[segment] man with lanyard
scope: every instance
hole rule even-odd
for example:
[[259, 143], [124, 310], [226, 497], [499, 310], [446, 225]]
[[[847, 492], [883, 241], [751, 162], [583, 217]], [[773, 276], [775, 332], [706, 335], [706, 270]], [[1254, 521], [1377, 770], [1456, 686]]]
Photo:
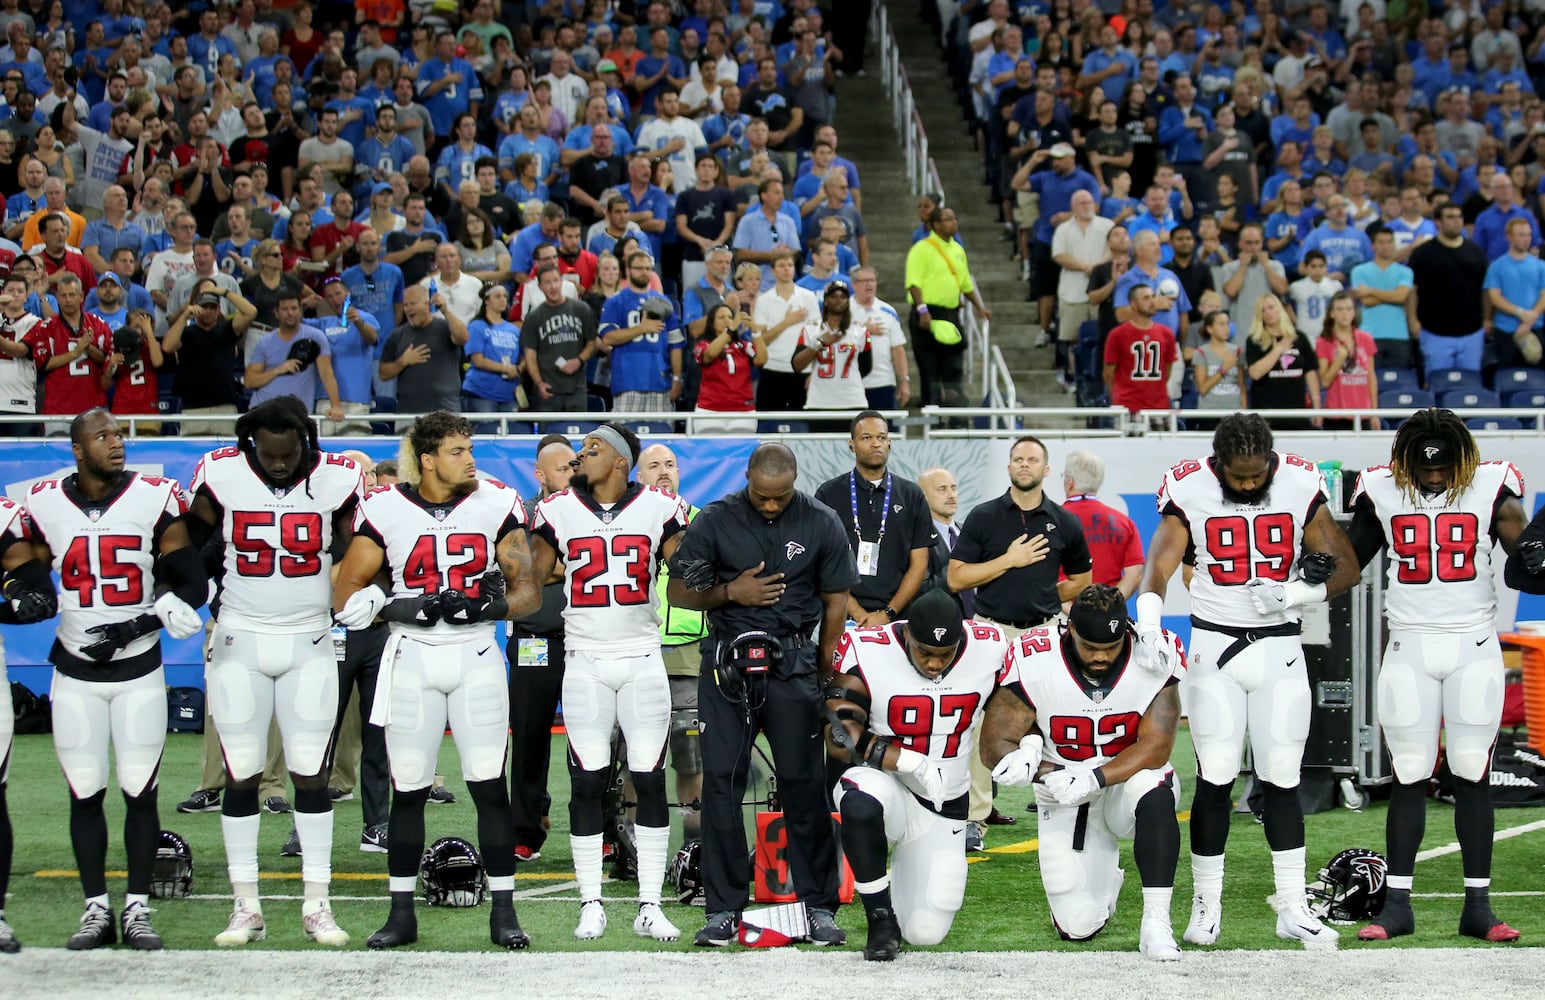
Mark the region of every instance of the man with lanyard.
[[[668, 597], [669, 568], [660, 566], [656, 589], [659, 600], [662, 650], [670, 685], [672, 714], [668, 743], [676, 779], [676, 801], [682, 804], [683, 840], [695, 840], [700, 836], [703, 757], [701, 752], [698, 690], [701, 671], [701, 642], [709, 635], [705, 615], [700, 611], [670, 605]], [[679, 495], [680, 474], [676, 456], [664, 443], [645, 447], [638, 462], [638, 482]], [[689, 525], [701, 512], [700, 508], [687, 503]]]

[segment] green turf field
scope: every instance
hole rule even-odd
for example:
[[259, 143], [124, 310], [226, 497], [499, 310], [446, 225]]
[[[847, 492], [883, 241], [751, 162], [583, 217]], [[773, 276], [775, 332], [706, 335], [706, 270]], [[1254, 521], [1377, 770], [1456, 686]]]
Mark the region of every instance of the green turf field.
[[[943, 951], [1136, 949], [1141, 896], [1129, 851], [1124, 851], [1127, 876], [1117, 917], [1095, 941], [1077, 945], [1060, 942], [1049, 921], [1034, 850], [1035, 816], [1023, 810], [1029, 795], [1013, 789], [1000, 796], [999, 807], [1020, 817], [1017, 826], [990, 828], [986, 854], [973, 855], [966, 900]], [[61, 947], [80, 917], [81, 898], [69, 844], [67, 794], [47, 735], [17, 737], [8, 793], [17, 844], [7, 917], [26, 946]], [[578, 908], [566, 835], [567, 780], [561, 750], [554, 748], [554, 827], [538, 861], [521, 866], [518, 876], [519, 913], [538, 950], [685, 950], [705, 911], [667, 903], [667, 912], [685, 933], [681, 943], [657, 944], [631, 934], [632, 902], [609, 905], [610, 926], [603, 940], [582, 945], [571, 937]], [[1274, 915], [1264, 901], [1274, 891], [1263, 829], [1247, 814], [1236, 814], [1230, 839], [1221, 948], [1295, 947], [1274, 937]], [[1493, 892], [1528, 894], [1494, 899], [1497, 914], [1524, 932], [1523, 943], [1545, 942], [1545, 808], [1498, 811], [1498, 831], [1534, 823], [1542, 827], [1497, 841]], [[197, 783], [200, 736], [170, 733], [161, 776], [162, 824], [188, 839], [196, 857], [195, 895], [229, 895], [217, 814], [180, 815], [173, 808]], [[333, 863], [335, 912], [359, 949], [386, 914], [385, 855], [359, 853], [360, 816], [358, 800], [338, 805]], [[278, 856], [290, 825], [287, 817], [264, 815], [261, 842], [264, 899], [269, 938], [251, 949], [317, 948], [304, 940], [299, 927], [300, 860]], [[1393, 944], [1361, 945], [1351, 939], [1356, 928], [1343, 929], [1343, 946], [1366, 948], [1476, 944], [1455, 935], [1462, 893], [1460, 859], [1456, 852], [1418, 863], [1415, 893], [1452, 893], [1454, 898], [1417, 898], [1418, 933]], [[1382, 850], [1384, 817], [1382, 802], [1359, 812], [1338, 810], [1307, 817], [1309, 875], [1341, 848], [1360, 845]], [[193, 899], [156, 902], [155, 925], [171, 949], [208, 949], [230, 912], [227, 899]], [[420, 910], [418, 950], [488, 949], [485, 907], [467, 910]], [[460, 779], [454, 746], [447, 739], [439, 764], [459, 802], [427, 809], [428, 838], [452, 834], [474, 838], [476, 816]], [[122, 899], [121, 799], [114, 790], [108, 799], [111, 844], [108, 864], [115, 909]], [[1454, 842], [1451, 807], [1433, 802], [1422, 850], [1441, 848]], [[1177, 937], [1188, 919], [1190, 879], [1184, 822], [1174, 913]], [[864, 924], [860, 907], [844, 907], [838, 920], [861, 942]], [[624, 899], [637, 896], [633, 883], [608, 883], [607, 895]], [[1183, 729], [1174, 759], [1189, 762], [1189, 741]], [[1188, 806], [1191, 766], [1179, 766]]]

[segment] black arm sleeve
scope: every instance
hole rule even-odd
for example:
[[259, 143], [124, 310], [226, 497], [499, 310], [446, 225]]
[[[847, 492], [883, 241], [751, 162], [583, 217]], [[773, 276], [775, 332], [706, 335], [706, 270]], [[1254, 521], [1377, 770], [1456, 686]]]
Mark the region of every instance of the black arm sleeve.
[[162, 556], [157, 562], [158, 578], [168, 585], [177, 596], [191, 607], [196, 609], [205, 603], [208, 595], [208, 577], [205, 571], [205, 565], [198, 549], [191, 545]]
[[1506, 584], [1519, 592], [1533, 594], [1545, 594], [1545, 577], [1537, 577], [1530, 574], [1525, 568], [1523, 556], [1524, 544], [1528, 542], [1536, 542], [1545, 543], [1545, 508], [1542, 508], [1529, 523], [1520, 535], [1512, 553], [1507, 556], [1504, 575]]
[[1360, 567], [1366, 567], [1379, 553], [1386, 544], [1382, 523], [1367, 498], [1363, 496], [1357, 503], [1350, 529], [1348, 533]]

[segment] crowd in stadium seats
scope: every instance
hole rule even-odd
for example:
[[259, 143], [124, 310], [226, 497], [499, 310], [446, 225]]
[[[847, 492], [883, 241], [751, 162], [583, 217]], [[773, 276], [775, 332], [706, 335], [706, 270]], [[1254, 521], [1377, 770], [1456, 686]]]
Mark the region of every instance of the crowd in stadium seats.
[[[56, 416], [103, 404], [122, 414], [159, 413], [186, 432], [221, 432], [247, 403], [290, 392], [314, 407], [326, 433], [390, 430], [371, 415], [444, 409], [495, 414], [608, 410], [693, 411], [706, 383], [714, 414], [752, 410], [754, 369], [793, 373], [796, 352], [815, 379], [835, 365], [823, 333], [863, 344], [865, 384], [894, 390], [893, 349], [903, 343], [870, 303], [790, 313], [788, 286], [820, 294], [868, 262], [859, 177], [832, 124], [840, 76], [862, 72], [867, 18], [812, 0], [365, 0], [193, 2], [173, 6], [162, 0], [0, 0], [0, 278], [0, 413]], [[802, 409], [803, 392], [781, 396], [780, 408]]]
[[[1399, 0], [1267, 0], [1208, 3], [1155, 0], [968, 0], [939, 25], [960, 102], [983, 151], [984, 173], [1049, 338], [1056, 339], [1061, 380], [1085, 405], [1138, 404], [1146, 383], [1168, 383], [1159, 395], [1185, 408], [1314, 408], [1538, 406], [1541, 402], [1545, 266], [1539, 258], [1545, 163], [1545, 16], [1537, 5], [1508, 1], [1410, 5]], [[1174, 366], [1156, 364], [1164, 338], [1180, 347]], [[1134, 308], [1131, 291], [1152, 288], [1152, 304]], [[1513, 422], [1493, 417], [1474, 425], [1505, 427]]]

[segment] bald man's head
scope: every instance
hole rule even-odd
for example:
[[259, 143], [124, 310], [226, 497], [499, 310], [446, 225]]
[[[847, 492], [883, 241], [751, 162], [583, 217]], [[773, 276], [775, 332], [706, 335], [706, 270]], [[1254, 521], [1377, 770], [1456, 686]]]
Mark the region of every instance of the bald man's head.
[[349, 458], [359, 465], [362, 471], [366, 489], [373, 489], [378, 484], [375, 469], [375, 460], [360, 450], [349, 450], [342, 453], [343, 457]]
[[933, 518], [947, 524], [952, 523], [958, 510], [958, 492], [955, 477], [944, 467], [931, 467], [918, 476], [918, 485], [923, 490]]
[[566, 488], [577, 464], [576, 453], [571, 443], [565, 440], [551, 442], [542, 447], [537, 455], [535, 472], [536, 478], [545, 496], [561, 491]]
[[637, 480], [645, 485], [667, 490], [674, 494], [679, 492], [680, 475], [676, 456], [670, 448], [663, 444], [655, 444], [647, 447], [641, 453], [637, 468]]

